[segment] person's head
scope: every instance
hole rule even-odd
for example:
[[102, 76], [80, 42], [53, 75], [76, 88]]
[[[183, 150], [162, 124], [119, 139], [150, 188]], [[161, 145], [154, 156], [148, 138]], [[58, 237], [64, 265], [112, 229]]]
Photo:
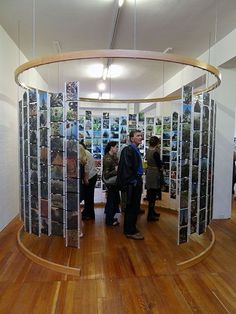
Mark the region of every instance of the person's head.
[[149, 146], [153, 148], [158, 146], [160, 143], [160, 139], [156, 136], [152, 136], [149, 140]]
[[130, 142], [133, 144], [137, 145], [137, 146], [141, 144], [143, 138], [142, 133], [140, 130], [132, 130], [129, 135]]
[[104, 153], [106, 154], [108, 153], [113, 154], [117, 153], [118, 149], [118, 143], [115, 141], [111, 141], [109, 142], [108, 142], [105, 148]]
[[87, 162], [87, 157], [86, 152], [84, 148], [80, 143], [79, 146], [79, 160], [82, 165], [85, 165]]

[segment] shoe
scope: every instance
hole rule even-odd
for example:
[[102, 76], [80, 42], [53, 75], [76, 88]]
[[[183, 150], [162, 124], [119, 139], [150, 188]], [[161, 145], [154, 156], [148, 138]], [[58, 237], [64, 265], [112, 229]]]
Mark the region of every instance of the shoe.
[[120, 224], [118, 220], [117, 220], [113, 222], [112, 226], [118, 226]]
[[95, 217], [86, 216], [82, 216], [82, 220], [95, 220]]
[[145, 210], [143, 209], [139, 209], [138, 214], [144, 214], [145, 212]]
[[147, 216], [147, 221], [158, 221], [159, 219], [157, 216], [153, 215], [151, 216]]
[[144, 238], [144, 236], [143, 235], [139, 233], [134, 233], [136, 234], [126, 234], [126, 237], [131, 239], [138, 240], [143, 240]]
[[118, 226], [120, 224], [117, 218], [114, 218], [112, 223], [106, 223], [107, 226]]
[[154, 216], [159, 218], [160, 217], [160, 213], [154, 212], [153, 214]]

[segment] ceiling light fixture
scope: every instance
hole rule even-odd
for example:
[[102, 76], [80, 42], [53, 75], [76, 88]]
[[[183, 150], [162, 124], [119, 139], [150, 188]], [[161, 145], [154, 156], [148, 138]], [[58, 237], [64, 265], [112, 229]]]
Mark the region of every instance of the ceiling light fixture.
[[118, 3], [119, 8], [122, 7], [123, 3], [124, 5], [124, 0], [119, 0]]
[[98, 85], [98, 90], [100, 91], [104, 91], [106, 88], [106, 84], [104, 82], [100, 82]]

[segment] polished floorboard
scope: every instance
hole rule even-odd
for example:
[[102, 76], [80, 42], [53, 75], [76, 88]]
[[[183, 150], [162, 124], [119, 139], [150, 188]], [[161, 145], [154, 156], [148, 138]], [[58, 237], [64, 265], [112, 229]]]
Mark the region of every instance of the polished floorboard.
[[92, 313], [207, 313], [236, 313], [236, 218], [234, 209], [232, 219], [214, 221], [210, 224], [216, 235], [216, 243], [210, 255], [203, 262], [182, 271], [177, 270], [176, 264], [202, 251], [209, 241], [205, 236], [193, 237], [188, 244], [176, 246], [176, 231], [177, 217], [163, 210], [159, 222], [146, 223], [146, 214], [139, 216], [138, 225], [145, 237], [145, 241], [137, 241], [126, 238], [122, 232], [122, 215], [120, 215], [121, 225], [117, 227], [105, 227], [103, 209], [96, 208], [96, 221], [85, 221], [84, 226], [85, 235], [81, 240], [80, 250], [64, 248], [64, 244], [61, 238], [53, 237], [49, 242], [47, 237], [33, 237], [25, 238], [28, 247], [38, 255], [58, 263], [81, 268], [81, 276], [71, 276], [46, 269], [34, 263], [25, 257], [19, 250], [16, 239], [16, 235], [21, 223], [16, 217], [0, 234], [0, 313]]

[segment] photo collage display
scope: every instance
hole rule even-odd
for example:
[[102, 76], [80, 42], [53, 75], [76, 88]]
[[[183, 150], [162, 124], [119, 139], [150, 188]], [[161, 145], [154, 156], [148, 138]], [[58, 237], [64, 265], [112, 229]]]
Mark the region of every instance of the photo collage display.
[[151, 136], [156, 134], [161, 140], [161, 155], [164, 165], [164, 173], [165, 191], [169, 193], [170, 198], [176, 199], [179, 205], [178, 224], [178, 244], [186, 242], [191, 234], [196, 232], [200, 234], [205, 231], [212, 218], [214, 165], [215, 125], [215, 104], [208, 94], [193, 96], [191, 87], [187, 86], [183, 87], [182, 112], [174, 112], [169, 116], [145, 117], [144, 113], [118, 116], [110, 116], [109, 112], [104, 112], [99, 116], [93, 116], [92, 111], [86, 110], [84, 116], [79, 116], [78, 104], [79, 94], [79, 82], [66, 82], [65, 87], [65, 93], [48, 93], [43, 91], [32, 89], [26, 91], [19, 103], [20, 164], [21, 218], [24, 222], [25, 231], [38, 235], [42, 234], [64, 236], [67, 246], [79, 247], [80, 222], [79, 181], [79, 141], [83, 139], [87, 148], [94, 156], [98, 170], [97, 188], [102, 188], [101, 173], [102, 158], [107, 143], [112, 140], [117, 141], [120, 149], [127, 144], [128, 135], [130, 131], [138, 128], [144, 133], [144, 139], [143, 144], [140, 148], [143, 158]]
[[194, 233], [202, 234], [206, 231], [206, 227], [210, 222], [212, 218], [213, 191], [214, 155], [215, 119], [215, 106], [214, 101], [210, 101], [209, 93], [205, 93], [197, 96], [193, 96], [192, 87], [186, 85], [183, 89], [183, 98], [181, 124], [179, 171], [179, 204], [178, 227], [178, 244], [183, 243], [188, 241], [190, 235]]

